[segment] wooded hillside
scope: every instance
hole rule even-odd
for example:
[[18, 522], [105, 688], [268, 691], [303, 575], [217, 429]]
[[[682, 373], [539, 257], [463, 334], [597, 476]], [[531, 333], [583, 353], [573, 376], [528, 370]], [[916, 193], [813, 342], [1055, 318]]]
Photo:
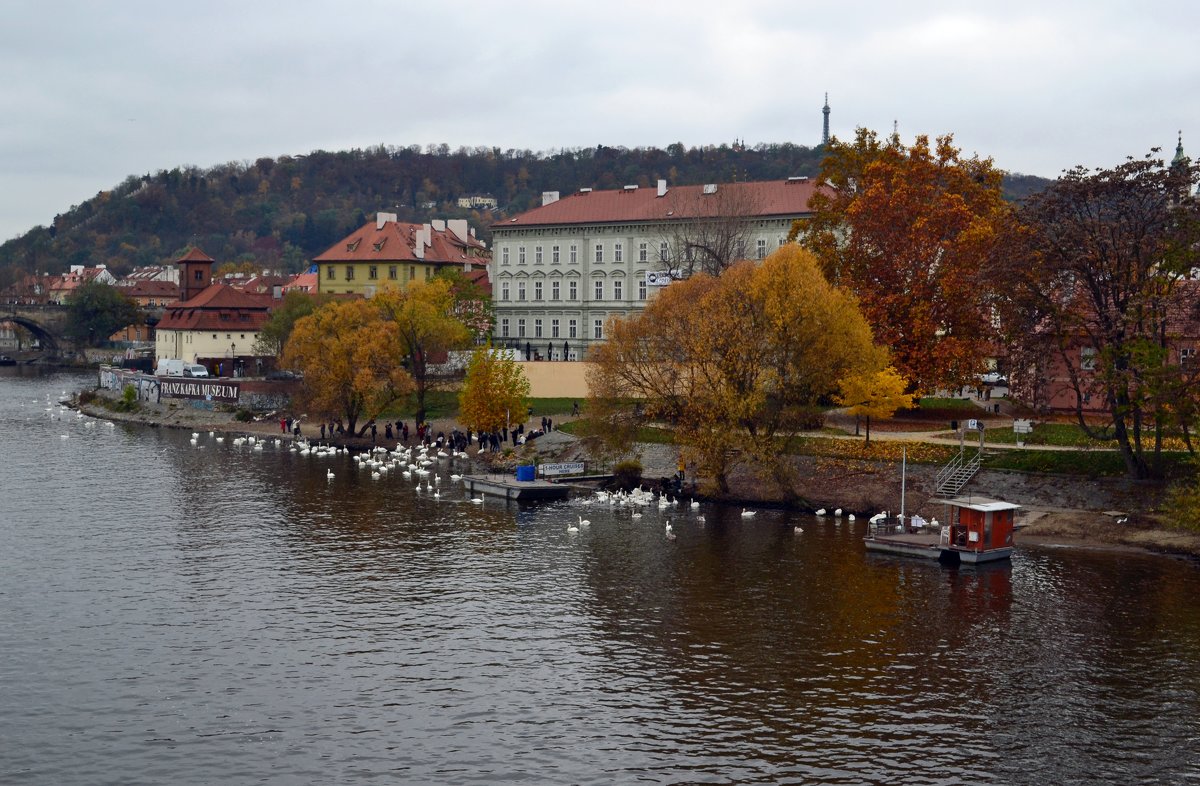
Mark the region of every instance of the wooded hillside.
[[[617, 188], [631, 183], [648, 188], [661, 178], [674, 185], [768, 179], [817, 174], [822, 149], [789, 144], [727, 145], [686, 148], [678, 142], [663, 149], [598, 147], [541, 152], [481, 147], [451, 151], [447, 146], [379, 147], [226, 163], [206, 169], [187, 167], [127, 178], [123, 183], [57, 215], [50, 227], [38, 226], [0, 246], [0, 287], [26, 272], [60, 273], [73, 264], [106, 264], [118, 275], [135, 266], [169, 262], [192, 243], [222, 262], [252, 261], [256, 266], [299, 272], [311, 258], [380, 211], [397, 212], [402, 221], [466, 217], [487, 242], [491, 223], [539, 204], [542, 191], [570, 192], [582, 187]], [[1016, 175], [1005, 180], [1011, 198], [1020, 198], [1045, 186], [1046, 180]], [[458, 197], [486, 195], [498, 200], [499, 210], [492, 214], [456, 207]]]

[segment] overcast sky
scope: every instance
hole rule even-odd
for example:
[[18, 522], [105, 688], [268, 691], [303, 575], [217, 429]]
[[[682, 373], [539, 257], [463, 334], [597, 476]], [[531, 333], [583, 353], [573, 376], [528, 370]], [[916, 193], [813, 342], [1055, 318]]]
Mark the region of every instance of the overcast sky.
[[546, 150], [563, 147], [700, 145], [744, 141], [819, 144], [824, 94], [828, 90], [833, 134], [847, 139], [859, 125], [887, 133], [895, 120], [902, 136], [951, 132], [965, 152], [991, 156], [1002, 169], [1051, 177], [1076, 164], [1106, 167], [1160, 145], [1169, 158], [1181, 129], [1186, 150], [1200, 153], [1200, 5], [1192, 2], [856, 2], [612, 0], [576, 4], [567, 0], [445, 3], [360, 2], [72, 2], [3, 0], [0, 17], [0, 240], [13, 237], [137, 173], [354, 147], [440, 143]]

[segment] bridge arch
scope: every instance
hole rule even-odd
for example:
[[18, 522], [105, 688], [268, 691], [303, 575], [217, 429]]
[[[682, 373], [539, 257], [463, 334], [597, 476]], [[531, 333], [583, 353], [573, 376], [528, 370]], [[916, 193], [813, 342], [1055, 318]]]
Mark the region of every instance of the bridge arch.
[[37, 339], [43, 352], [56, 356], [61, 354], [61, 339], [39, 322], [21, 315], [0, 313], [0, 322], [10, 322], [27, 330]]

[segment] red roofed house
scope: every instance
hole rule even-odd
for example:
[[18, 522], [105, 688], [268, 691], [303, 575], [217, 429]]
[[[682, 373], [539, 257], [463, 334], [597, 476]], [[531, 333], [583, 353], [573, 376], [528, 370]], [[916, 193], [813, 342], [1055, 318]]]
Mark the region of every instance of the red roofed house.
[[222, 283], [211, 283], [214, 260], [198, 249], [193, 249], [175, 262], [180, 268], [180, 301], [168, 307], [156, 327], [156, 360], [179, 359], [211, 366], [210, 372], [231, 374], [235, 361], [256, 355], [253, 349], [259, 331], [269, 317], [270, 310], [276, 302], [271, 295], [244, 292]]
[[488, 263], [486, 246], [476, 238], [465, 220], [434, 221], [426, 224], [398, 222], [395, 214], [378, 213], [375, 221], [362, 227], [314, 258], [319, 274], [319, 292], [334, 294], [355, 294], [370, 297], [382, 286], [388, 284], [403, 286], [414, 280], [429, 280], [441, 269], [464, 269]]
[[669, 270], [681, 268], [691, 258], [693, 241], [684, 241], [689, 229], [731, 218], [739, 220], [740, 258], [762, 259], [784, 243], [794, 220], [812, 215], [808, 204], [818, 185], [806, 177], [781, 180], [667, 188], [666, 181], [659, 180], [657, 189], [628, 186], [621, 190], [597, 191], [585, 188], [560, 200], [558, 192], [543, 193], [543, 205], [493, 226], [493, 262], [491, 276], [496, 324], [493, 335], [497, 342], [529, 353], [527, 359], [573, 360], [583, 358], [589, 345], [603, 340], [605, 320], [639, 311], [658, 287], [670, 282]]
[[76, 288], [87, 282], [93, 282], [115, 286], [117, 279], [107, 270], [105, 265], [99, 265], [90, 268], [80, 265], [71, 265], [68, 272], [52, 278], [48, 288], [48, 298], [50, 302], [63, 306]]

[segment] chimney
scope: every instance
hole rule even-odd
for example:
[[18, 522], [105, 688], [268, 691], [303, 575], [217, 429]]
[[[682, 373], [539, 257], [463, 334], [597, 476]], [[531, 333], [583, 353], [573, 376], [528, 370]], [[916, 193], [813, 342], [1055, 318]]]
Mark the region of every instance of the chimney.
[[434, 230], [440, 232], [444, 232], [446, 228], [446, 224], [445, 220], [433, 219], [432, 222], [432, 226]]
[[464, 273], [467, 274], [471, 273], [473, 268], [471, 260], [467, 259], [469, 260], [464, 261], [463, 270]]
[[468, 243], [471, 236], [472, 232], [466, 219], [450, 219], [445, 222], [448, 229], [459, 239], [464, 243]]
[[377, 213], [377, 224], [376, 226], [377, 230], [382, 229], [387, 222], [395, 223], [397, 220], [397, 214], [393, 213]]
[[559, 200], [560, 196], [559, 191], [546, 191], [542, 193], [542, 206], [546, 206]]
[[657, 197], [662, 197], [666, 195], [667, 191], [667, 181], [664, 179], [659, 179], [657, 182]]

